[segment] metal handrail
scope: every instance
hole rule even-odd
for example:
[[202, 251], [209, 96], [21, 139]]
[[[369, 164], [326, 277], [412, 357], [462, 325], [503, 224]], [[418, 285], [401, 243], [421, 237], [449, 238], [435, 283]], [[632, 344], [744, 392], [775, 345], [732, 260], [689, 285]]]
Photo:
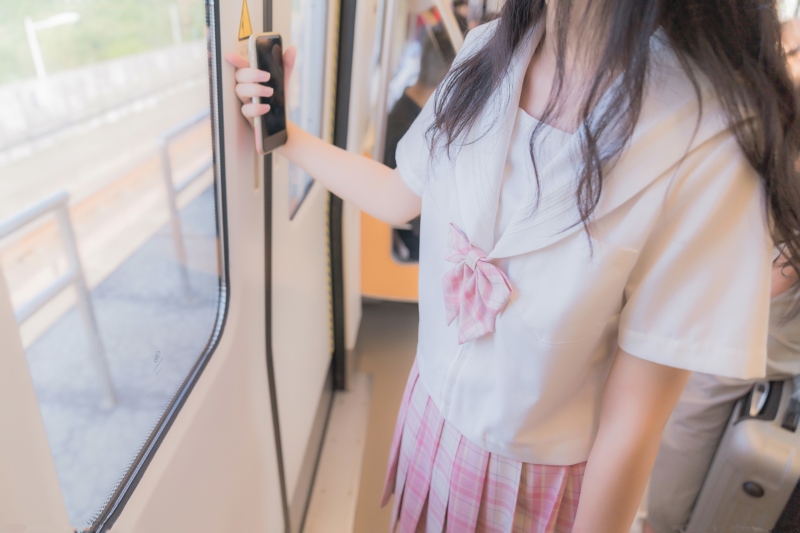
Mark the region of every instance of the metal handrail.
[[4, 238], [39, 218], [45, 213], [54, 210], [67, 203], [69, 196], [66, 191], [60, 191], [35, 204], [1, 221], [0, 222], [0, 239]]
[[[397, 14], [397, 0], [385, 0], [384, 17], [382, 22], [383, 28], [380, 61], [380, 82], [376, 113], [375, 132], [375, 142], [372, 152], [372, 158], [383, 163], [389, 111], [388, 104], [389, 85], [391, 81], [393, 65], [393, 49], [395, 26], [395, 18]], [[454, 51], [458, 52], [464, 44], [464, 36], [461, 31], [454, 13], [452, 0], [433, 0], [439, 12], [447, 35], [453, 47]]]
[[489, 3], [484, 0], [468, 0], [468, 13], [467, 20], [471, 28], [473, 24], [476, 26], [480, 24], [483, 17], [485, 9], [487, 9]]
[[383, 27], [380, 61], [380, 82], [376, 113], [375, 144], [373, 148], [373, 159], [380, 162], [384, 160], [385, 143], [388, 118], [388, 92], [392, 71], [392, 50], [394, 26], [394, 21], [397, 9], [397, 0], [385, 0], [384, 15], [382, 23]]
[[59, 233], [64, 243], [69, 265], [68, 271], [14, 311], [15, 318], [20, 325], [69, 286], [74, 284], [77, 294], [77, 305], [89, 340], [91, 357], [104, 390], [106, 406], [113, 406], [116, 402], [116, 396], [106, 356], [105, 349], [101, 341], [90, 293], [78, 251], [75, 236], [68, 209], [69, 194], [65, 191], [60, 191], [0, 222], [0, 239], [7, 237], [50, 213], [54, 215], [59, 229]]
[[185, 246], [177, 201], [178, 195], [182, 192], [192, 183], [213, 166], [213, 155], [205, 160], [193, 170], [180, 182], [176, 184], [173, 178], [173, 174], [169, 148], [172, 141], [210, 116], [210, 109], [206, 109], [164, 132], [159, 141], [159, 147], [162, 166], [162, 175], [166, 189], [172, 234], [178, 261], [181, 267], [181, 274], [185, 290], [189, 288], [189, 280], [187, 268], [187, 255]]
[[433, 0], [438, 10], [447, 34], [456, 53], [462, 48], [464, 41], [464, 36], [460, 29], [454, 12], [452, 0]]
[[162, 140], [171, 140], [174, 138], [179, 136], [192, 126], [196, 125], [204, 119], [210, 117], [210, 109], [205, 109], [180, 123], [165, 131], [162, 135]]

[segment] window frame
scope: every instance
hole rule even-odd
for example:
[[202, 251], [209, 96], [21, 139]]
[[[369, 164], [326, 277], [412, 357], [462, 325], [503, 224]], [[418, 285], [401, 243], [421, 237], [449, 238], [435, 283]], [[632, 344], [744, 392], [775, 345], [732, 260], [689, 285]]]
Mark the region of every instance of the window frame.
[[85, 531], [89, 533], [100, 533], [109, 531], [116, 521], [141, 480], [146, 470], [215, 351], [222, 336], [230, 309], [227, 227], [227, 204], [223, 124], [222, 75], [221, 71], [222, 59], [220, 28], [219, 2], [215, 0], [205, 0], [208, 35], [207, 40], [209, 53], [209, 92], [211, 112], [215, 202], [219, 265], [219, 296], [216, 320], [205, 346], [166, 408], [113, 491]]

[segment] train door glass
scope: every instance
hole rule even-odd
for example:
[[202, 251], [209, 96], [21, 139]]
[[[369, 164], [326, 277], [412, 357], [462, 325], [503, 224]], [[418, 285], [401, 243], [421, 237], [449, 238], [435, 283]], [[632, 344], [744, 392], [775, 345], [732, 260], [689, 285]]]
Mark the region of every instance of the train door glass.
[[[394, 168], [396, 164], [395, 155], [397, 144], [411, 125], [448, 71], [457, 51], [452, 35], [448, 32], [447, 23], [451, 24], [450, 31], [465, 33], [470, 25], [474, 26], [481, 22], [480, 17], [472, 21], [467, 0], [456, 0], [453, 4], [453, 10], [446, 22], [437, 6], [448, 2], [395, 2], [393, 7], [395, 12], [385, 19], [389, 25], [384, 29], [391, 33], [383, 38], [382, 70], [385, 74], [378, 96], [375, 144], [372, 151], [375, 158]], [[419, 217], [408, 224], [393, 229], [391, 243], [393, 258], [400, 262], [417, 262], [419, 255]]]
[[42, 0], [35, 2], [3, 2], [0, 6], [0, 267], [11, 290], [11, 297], [70, 520], [74, 527], [90, 525], [126, 473], [219, 327], [222, 287], [210, 114], [208, 36], [204, 0], [123, 0], [88, 2]]
[[[324, 67], [327, 19], [327, 0], [292, 0], [291, 29], [293, 40], [296, 44], [298, 52], [295, 68], [290, 84], [289, 93], [290, 119], [304, 129], [317, 136], [321, 136], [323, 131], [322, 119], [323, 113], [324, 79], [325, 71]], [[290, 217], [294, 217], [314, 180], [299, 167], [291, 164], [289, 174], [289, 209]]]

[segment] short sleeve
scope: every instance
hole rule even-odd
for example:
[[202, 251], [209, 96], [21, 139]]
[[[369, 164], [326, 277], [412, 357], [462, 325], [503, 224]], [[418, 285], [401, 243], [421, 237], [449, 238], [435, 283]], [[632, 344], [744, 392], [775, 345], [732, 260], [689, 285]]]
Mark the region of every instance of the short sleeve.
[[[395, 154], [397, 167], [406, 185], [416, 194], [421, 197], [424, 191], [427, 177], [431, 170], [430, 160], [431, 148], [428, 139], [427, 131], [434, 121], [434, 103], [436, 96], [434, 95], [428, 99], [422, 110], [409, 129], [398, 143]], [[468, 32], [463, 45], [453, 62], [454, 66], [479, 50], [496, 26], [496, 20], [477, 27]]]
[[427, 141], [426, 133], [434, 118], [433, 110], [434, 102], [434, 95], [428, 100], [420, 113], [411, 126], [398, 143], [395, 154], [396, 166], [404, 182], [415, 194], [422, 197], [429, 169], [430, 147]]
[[745, 157], [733, 135], [726, 130], [700, 146], [685, 158], [670, 184], [658, 222], [643, 248], [627, 284], [619, 328], [619, 347], [632, 355], [664, 365], [728, 377], [746, 379], [765, 376], [772, 246], [761, 180]]

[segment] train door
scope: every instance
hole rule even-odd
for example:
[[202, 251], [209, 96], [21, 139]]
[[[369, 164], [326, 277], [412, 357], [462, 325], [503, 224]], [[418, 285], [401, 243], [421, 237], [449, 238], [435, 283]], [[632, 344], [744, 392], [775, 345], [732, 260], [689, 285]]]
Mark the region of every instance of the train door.
[[[272, 278], [271, 301], [271, 349], [275, 380], [273, 412], [279, 421], [279, 446], [290, 531], [300, 531], [311, 488], [314, 471], [332, 398], [333, 383], [332, 354], [334, 346], [333, 331], [333, 312], [329, 223], [332, 197], [323, 187], [315, 185], [311, 177], [287, 160], [276, 156], [272, 162], [271, 197], [271, 252]], [[294, 0], [290, 2], [272, 1], [272, 29], [282, 34], [285, 43], [297, 46], [297, 60], [287, 96], [290, 120], [312, 133], [331, 142], [333, 134], [337, 49], [338, 3], [327, 0]]]
[[110, 4], [75, 4], [69, 12], [60, 3], [22, 4], [6, 21], [18, 21], [21, 51], [20, 80], [0, 79], [1, 102], [19, 100], [0, 129], [0, 257], [0, 333], [3, 338], [0, 379], [0, 530], [50, 533], [60, 531], [300, 531], [331, 390], [331, 324], [328, 243], [328, 193], [278, 157], [258, 157], [234, 92], [233, 68], [222, 60], [225, 53], [237, 51], [249, 33], [271, 28], [302, 48], [291, 98], [302, 104], [292, 109], [292, 118], [321, 136], [331, 135], [337, 13], [323, 0], [263, 3], [249, 0], [181, 0], [174, 2], [124, 0]]

